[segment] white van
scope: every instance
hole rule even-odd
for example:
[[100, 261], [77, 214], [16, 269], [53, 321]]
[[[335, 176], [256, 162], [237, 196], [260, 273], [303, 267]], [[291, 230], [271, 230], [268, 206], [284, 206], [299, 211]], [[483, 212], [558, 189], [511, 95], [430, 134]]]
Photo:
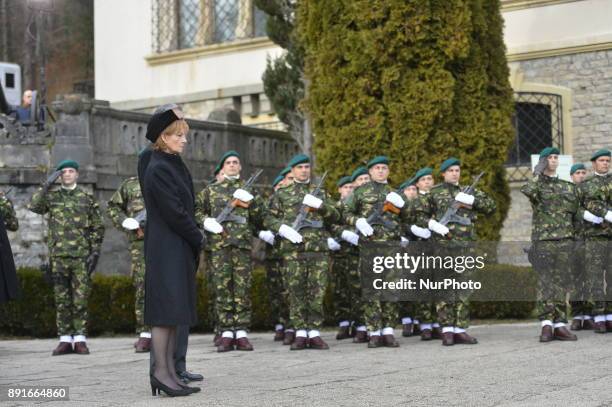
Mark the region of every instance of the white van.
[[18, 64], [0, 62], [0, 81], [8, 104], [15, 106], [21, 105], [21, 99], [22, 95], [21, 86], [21, 70]]

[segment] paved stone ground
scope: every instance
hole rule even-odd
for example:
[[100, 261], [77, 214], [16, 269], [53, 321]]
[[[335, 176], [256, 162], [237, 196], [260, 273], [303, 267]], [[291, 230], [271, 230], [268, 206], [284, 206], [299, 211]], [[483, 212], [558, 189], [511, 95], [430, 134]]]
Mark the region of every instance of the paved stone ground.
[[[270, 333], [252, 334], [255, 352], [216, 353], [209, 335], [194, 335], [190, 337], [188, 368], [206, 376], [201, 393], [182, 398], [152, 397], [148, 383], [148, 354], [134, 354], [132, 347], [133, 338], [92, 338], [89, 343], [92, 354], [87, 356], [71, 355], [52, 358], [50, 354], [56, 344], [56, 340], [0, 340], [0, 385], [70, 385], [70, 401], [38, 403], [43, 405], [98, 406], [303, 406], [368, 406], [372, 405], [389, 406], [612, 406], [612, 334], [600, 335], [589, 332], [579, 332], [579, 342], [539, 344], [537, 340], [539, 325], [532, 323], [475, 326], [470, 331], [481, 340], [477, 346], [457, 345], [449, 348], [441, 346], [441, 341], [422, 342], [416, 338], [400, 338], [400, 349], [368, 349], [364, 346], [333, 339], [333, 331], [324, 332], [324, 338], [332, 345], [329, 351], [306, 350], [296, 353], [273, 341]], [[5, 402], [0, 405], [38, 405], [33, 402]]]

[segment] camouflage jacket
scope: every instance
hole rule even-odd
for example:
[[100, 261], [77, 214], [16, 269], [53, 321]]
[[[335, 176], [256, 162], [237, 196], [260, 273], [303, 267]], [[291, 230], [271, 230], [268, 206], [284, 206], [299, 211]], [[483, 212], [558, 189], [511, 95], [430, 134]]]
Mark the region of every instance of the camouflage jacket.
[[521, 192], [530, 200], [533, 211], [532, 220], [532, 241], [570, 239], [574, 238], [574, 220], [577, 215], [579, 204], [579, 200], [576, 190], [576, 186], [569, 182], [562, 180], [557, 177], [551, 177], [544, 175], [540, 175], [535, 177], [521, 188]]
[[12, 203], [5, 195], [0, 193], [0, 216], [3, 220], [6, 227], [10, 231], [17, 231], [19, 226], [15, 211], [13, 207]]
[[69, 190], [60, 187], [49, 191], [44, 195], [40, 188], [33, 196], [29, 206], [30, 211], [43, 215], [49, 213], [47, 243], [51, 257], [87, 257], [91, 251], [99, 251], [104, 237], [104, 225], [99, 205], [93, 196], [77, 185], [75, 189]]
[[[323, 222], [323, 228], [304, 228], [299, 231], [303, 238], [303, 242], [299, 244], [294, 244], [280, 236], [276, 236], [280, 241], [280, 253], [292, 254], [298, 252], [328, 252], [327, 238], [331, 237], [330, 230], [332, 225], [340, 220], [338, 212], [325, 191], [321, 191], [318, 197], [324, 201], [319, 209], [308, 214], [308, 219]], [[265, 227], [276, 234], [282, 224], [291, 226], [297, 217], [305, 195], [315, 189], [317, 185], [294, 182], [286, 187], [278, 190], [272, 197], [269, 210], [265, 218]]]
[[122, 222], [127, 218], [132, 218], [136, 217], [138, 213], [145, 209], [144, 201], [141, 190], [139, 181], [137, 177], [131, 177], [124, 181], [111, 197], [107, 204], [107, 213], [116, 228], [127, 233], [130, 242], [137, 240], [143, 240], [145, 236], [139, 239], [135, 230], [131, 231], [122, 227]]
[[[266, 259], [273, 260], [278, 260], [283, 258], [283, 254], [280, 248], [281, 244], [282, 237], [275, 234], [274, 245], [270, 245], [265, 242]], [[272, 203], [273, 197], [276, 192], [275, 192], [267, 199], [266, 215], [270, 208]], [[283, 185], [279, 189], [285, 188]]]
[[[342, 212], [344, 222], [354, 228], [356, 221], [360, 218], [367, 218], [376, 211], [378, 206], [384, 202], [387, 194], [394, 191], [389, 185], [371, 181], [356, 188], [351, 196], [345, 204], [346, 210]], [[390, 222], [394, 227], [388, 228], [382, 225], [371, 225], [375, 233], [367, 240], [371, 242], [382, 242], [391, 241], [399, 243], [400, 239], [405, 233], [405, 228], [408, 227], [409, 214], [408, 205], [404, 205], [399, 214], [395, 214], [391, 212], [383, 212], [382, 218]], [[363, 239], [362, 235], [359, 240]]]
[[[354, 227], [350, 226], [343, 222], [345, 218], [344, 213], [347, 209], [345, 200], [338, 200], [334, 205], [340, 217], [339, 222], [331, 225], [330, 226], [331, 237], [335, 239], [340, 244], [341, 248], [340, 250], [331, 252], [333, 256], [359, 255], [359, 251], [358, 246], [355, 246], [345, 241], [341, 238], [342, 232], [346, 230], [354, 231]], [[350, 199], [352, 194], [347, 198]]]
[[[595, 175], [581, 183], [581, 190], [584, 197], [584, 206], [587, 210], [595, 215], [604, 218], [608, 210], [612, 210], [612, 173], [605, 176], [601, 176]], [[596, 225], [589, 223], [585, 231], [585, 236], [603, 236], [612, 237], [612, 224], [604, 220], [602, 224]]]
[[413, 225], [415, 225], [426, 228], [429, 220], [429, 213], [431, 213], [426, 194], [419, 193], [417, 197], [411, 200], [406, 200], [408, 214], [406, 222], [407, 226], [404, 236], [411, 241], [422, 241], [427, 240], [414, 235], [409, 228]]
[[[250, 203], [248, 209], [238, 206], [233, 209], [232, 214], [238, 216], [245, 218], [246, 223], [242, 224], [235, 222], [226, 222], [222, 223], [224, 232], [220, 234], [206, 232], [207, 238], [207, 245], [210, 250], [215, 250], [224, 247], [231, 246], [243, 249], [251, 249], [253, 236], [257, 236], [257, 232], [263, 229], [263, 219], [265, 206], [262, 200], [258, 195]], [[245, 183], [241, 180], [227, 180], [209, 185], [197, 194], [196, 199], [195, 211], [198, 224], [202, 227], [205, 218], [210, 217], [215, 218], [221, 213], [228, 203], [233, 200], [232, 194]], [[252, 189], [250, 193], [255, 195]]]
[[[471, 221], [469, 225], [463, 225], [449, 221], [448, 225], [450, 241], [475, 241], [477, 237], [476, 235], [475, 224], [478, 218], [477, 213], [488, 215], [494, 213], [496, 209], [496, 202], [484, 192], [476, 189], [473, 194], [475, 198], [471, 209], [460, 207], [456, 213], [458, 216], [467, 218]], [[444, 182], [433, 187], [427, 195], [425, 195], [427, 202], [427, 209], [430, 215], [425, 224], [421, 224], [422, 227], [427, 227], [428, 220], [432, 218], [439, 222], [454, 201], [456, 195], [464, 189], [462, 186]], [[448, 239], [436, 233], [432, 232], [432, 238], [438, 241], [443, 241]], [[423, 223], [423, 214], [421, 214], [421, 223]]]

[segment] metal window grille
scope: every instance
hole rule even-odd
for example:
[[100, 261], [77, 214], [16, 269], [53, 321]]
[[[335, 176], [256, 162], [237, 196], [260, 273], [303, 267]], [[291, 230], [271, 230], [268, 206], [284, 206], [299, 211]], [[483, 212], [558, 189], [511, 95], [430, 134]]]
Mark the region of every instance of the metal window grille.
[[255, 7], [252, 0], [153, 0], [152, 21], [153, 53], [161, 53], [209, 45], [230, 42], [245, 39], [266, 36], [265, 28], [267, 15]]
[[515, 111], [513, 117], [513, 121], [515, 133], [515, 140], [506, 163], [508, 174], [512, 181], [522, 181], [528, 179], [531, 175], [531, 155], [536, 154], [547, 146], [556, 146], [563, 152], [563, 133], [562, 100], [560, 95], [544, 93], [524, 92], [515, 92]]

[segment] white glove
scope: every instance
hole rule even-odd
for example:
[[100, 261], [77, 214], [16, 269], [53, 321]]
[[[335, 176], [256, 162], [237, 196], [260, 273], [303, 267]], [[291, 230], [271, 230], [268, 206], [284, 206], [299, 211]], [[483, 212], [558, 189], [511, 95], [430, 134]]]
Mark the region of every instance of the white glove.
[[471, 206], [473, 205], [475, 197], [472, 195], [467, 194], [463, 192], [459, 192], [455, 197], [455, 200], [464, 204]]
[[328, 248], [333, 251], [336, 251], [341, 249], [341, 247], [339, 243], [334, 239], [330, 237], [330, 238], [327, 239]]
[[605, 216], [605, 220], [611, 223], [612, 223], [612, 211], [608, 210]]
[[431, 233], [429, 229], [418, 227], [420, 226], [415, 225], [411, 225], [410, 229], [412, 233], [416, 236], [424, 239], [428, 239], [431, 237]]
[[583, 216], [583, 218], [584, 220], [594, 224], [600, 224], [603, 222], [603, 218], [597, 216], [593, 214], [587, 210], [585, 210]]
[[372, 235], [374, 231], [370, 224], [369, 224], [365, 218], [361, 218], [357, 219], [356, 224], [355, 224], [360, 233], [367, 237]]
[[258, 233], [259, 240], [260, 239], [271, 245], [274, 245], [274, 242], [275, 236], [271, 231], [267, 230], [263, 230]]
[[315, 209], [319, 209], [320, 208], [322, 204], [322, 200], [310, 194], [306, 194], [303, 200], [303, 204]]
[[248, 202], [250, 201], [254, 198], [252, 194], [251, 194], [247, 191], [239, 188], [234, 192], [233, 197], [234, 198], [244, 202]]
[[136, 230], [140, 227], [139, 223], [136, 219], [132, 218], [126, 218], [122, 223], [122, 227], [128, 230]]
[[409, 241], [408, 239], [402, 236], [400, 241], [400, 245], [403, 249], [404, 248], [408, 247]]
[[289, 226], [282, 224], [278, 231], [278, 234], [283, 237], [295, 244], [301, 243], [303, 239], [301, 234]]
[[385, 200], [389, 202], [398, 208], [402, 208], [403, 207], [405, 203], [401, 196], [395, 192], [391, 192], [386, 195], [386, 196]]
[[216, 219], [212, 218], [205, 218], [204, 223], [204, 229], [207, 231], [216, 234], [222, 233], [223, 229], [222, 225], [217, 222]]
[[428, 223], [428, 228], [432, 231], [441, 235], [444, 236], [449, 233], [449, 228], [444, 225], [440, 224], [440, 223], [433, 219], [430, 219]]
[[351, 231], [346, 230], [342, 232], [341, 237], [342, 239], [355, 246], [357, 246], [359, 241], [359, 235]]

